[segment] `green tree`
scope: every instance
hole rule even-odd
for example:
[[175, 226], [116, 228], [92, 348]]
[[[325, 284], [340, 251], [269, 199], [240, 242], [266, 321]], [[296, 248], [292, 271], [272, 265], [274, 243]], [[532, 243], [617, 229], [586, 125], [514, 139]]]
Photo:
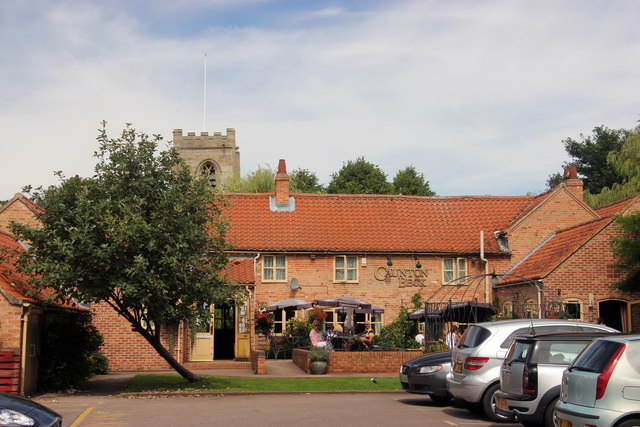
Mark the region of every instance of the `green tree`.
[[230, 179], [224, 186], [224, 192], [245, 193], [271, 193], [275, 192], [275, 172], [267, 165], [260, 165], [256, 171], [248, 173], [245, 177], [236, 176]]
[[616, 130], [608, 128], [604, 126], [594, 127], [592, 135], [588, 136], [580, 134], [580, 141], [569, 138], [562, 141], [565, 149], [572, 160], [564, 165], [566, 167], [571, 165], [575, 165], [578, 173], [584, 177], [584, 189], [592, 194], [597, 194], [605, 187], [611, 187], [614, 183], [618, 183], [622, 182], [622, 176], [616, 171], [614, 167], [607, 162], [607, 157], [609, 152], [619, 150], [629, 131], [622, 129]]
[[422, 173], [418, 173], [414, 166], [410, 166], [402, 170], [398, 171], [393, 181], [394, 194], [421, 196], [436, 196], [435, 192], [431, 191], [429, 184]]
[[559, 185], [563, 180], [563, 175], [560, 173], [555, 173], [550, 175], [549, 174], [546, 184], [548, 189], [551, 189]]
[[632, 292], [640, 290], [640, 212], [632, 215], [620, 216], [616, 219], [622, 231], [622, 236], [612, 238], [613, 247], [614, 253], [618, 256], [619, 260], [618, 266], [623, 272], [627, 274], [625, 278], [613, 286], [626, 291]]
[[161, 343], [162, 331], [186, 320], [192, 326], [210, 318], [209, 305], [226, 302], [235, 297], [236, 287], [226, 286], [221, 273], [227, 262], [225, 236], [226, 225], [221, 219], [222, 202], [204, 179], [193, 178], [175, 150], [158, 151], [158, 145], [162, 138], [156, 134], [151, 138], [127, 125], [118, 139], [108, 138], [104, 121], [98, 137], [99, 148], [95, 155], [98, 160], [93, 177], [84, 179], [76, 176], [67, 179], [59, 172], [60, 184], [36, 192], [34, 199], [44, 211], [38, 215], [42, 227], [12, 224], [12, 230], [20, 240], [31, 241], [31, 247], [20, 260], [20, 269], [31, 276], [35, 286], [54, 290], [60, 300], [71, 296], [85, 303], [106, 303], [129, 322], [169, 364], [174, 369], [189, 381], [199, 381], [199, 377], [183, 367]]
[[605, 187], [597, 194], [591, 194], [585, 191], [585, 201], [592, 206], [599, 206], [607, 204], [638, 193], [640, 192], [640, 127], [637, 127], [635, 130], [629, 133], [619, 150], [609, 152], [607, 159], [608, 163], [622, 178], [622, 182], [613, 184], [609, 187]]
[[360, 157], [354, 161], [349, 161], [343, 164], [342, 168], [337, 172], [331, 175], [332, 178], [327, 188], [327, 193], [336, 194], [393, 194], [393, 186], [385, 180], [387, 177], [380, 167], [369, 162], [363, 157]]
[[303, 193], [324, 193], [324, 187], [320, 184], [316, 174], [306, 169], [295, 169], [290, 175], [290, 187], [292, 192]]
[[392, 322], [382, 327], [380, 334], [375, 337], [375, 343], [385, 347], [414, 348], [419, 348], [419, 343], [414, 339], [418, 332], [418, 327], [416, 322], [409, 319], [409, 312], [406, 306], [401, 306], [398, 317]]

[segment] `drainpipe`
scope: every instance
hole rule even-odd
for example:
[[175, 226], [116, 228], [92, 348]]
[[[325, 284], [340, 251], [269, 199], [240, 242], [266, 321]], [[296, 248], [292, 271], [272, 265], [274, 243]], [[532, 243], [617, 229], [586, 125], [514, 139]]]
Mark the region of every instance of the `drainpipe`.
[[23, 303], [24, 311], [22, 317], [22, 334], [21, 339], [22, 343], [21, 356], [20, 383], [20, 388], [19, 393], [24, 396], [25, 390], [26, 369], [27, 365], [27, 339], [28, 323], [30, 311], [30, 303]]
[[488, 260], [484, 256], [484, 231], [480, 229], [480, 260], [484, 263], [485, 285], [485, 302], [489, 302], [489, 289], [490, 291], [488, 276]]

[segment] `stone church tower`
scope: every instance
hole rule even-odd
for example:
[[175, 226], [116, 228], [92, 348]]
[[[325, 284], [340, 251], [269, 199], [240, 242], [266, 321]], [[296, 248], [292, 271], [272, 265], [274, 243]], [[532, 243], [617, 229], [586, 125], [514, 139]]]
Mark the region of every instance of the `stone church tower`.
[[232, 176], [240, 174], [240, 154], [235, 139], [235, 129], [227, 127], [226, 136], [217, 131], [212, 135], [202, 131], [199, 136], [194, 132], [190, 132], [184, 137], [182, 129], [173, 129], [173, 143], [174, 147], [185, 161], [193, 175], [199, 174], [207, 177], [212, 186], [221, 189]]

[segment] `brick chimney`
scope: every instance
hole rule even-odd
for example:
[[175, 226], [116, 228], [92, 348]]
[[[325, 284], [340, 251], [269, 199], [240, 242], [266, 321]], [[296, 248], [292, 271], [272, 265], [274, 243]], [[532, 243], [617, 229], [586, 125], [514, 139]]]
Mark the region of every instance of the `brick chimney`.
[[583, 181], [577, 177], [577, 171], [576, 166], [571, 166], [564, 169], [563, 182], [569, 191], [571, 191], [578, 199], [583, 200]]
[[290, 178], [286, 171], [286, 164], [284, 159], [279, 159], [278, 170], [275, 178], [276, 196], [276, 205], [285, 205], [289, 203], [289, 184]]

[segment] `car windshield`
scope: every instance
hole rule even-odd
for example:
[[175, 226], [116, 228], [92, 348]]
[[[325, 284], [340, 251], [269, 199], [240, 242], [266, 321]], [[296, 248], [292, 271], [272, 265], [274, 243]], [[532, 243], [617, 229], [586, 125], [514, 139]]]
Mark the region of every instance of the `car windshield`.
[[592, 372], [601, 373], [611, 358], [621, 345], [620, 343], [606, 340], [595, 340], [579, 355], [573, 363], [570, 368]]
[[485, 328], [476, 325], [472, 325], [466, 330], [460, 339], [457, 347], [464, 348], [473, 348], [478, 346], [484, 342], [490, 335], [490, 331]]

